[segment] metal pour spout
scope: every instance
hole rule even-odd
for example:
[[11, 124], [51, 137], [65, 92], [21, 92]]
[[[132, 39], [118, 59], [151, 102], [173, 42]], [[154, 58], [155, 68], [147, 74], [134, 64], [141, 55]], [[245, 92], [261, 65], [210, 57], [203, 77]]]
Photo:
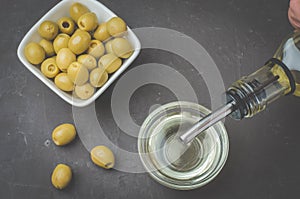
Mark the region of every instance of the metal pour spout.
[[202, 132], [209, 128], [209, 127], [213, 125], [227, 116], [233, 112], [233, 108], [236, 102], [232, 101], [221, 107], [215, 111], [206, 116], [200, 120], [191, 127], [191, 129], [190, 129], [179, 137], [181, 141], [185, 144], [187, 144], [191, 142], [194, 138]]

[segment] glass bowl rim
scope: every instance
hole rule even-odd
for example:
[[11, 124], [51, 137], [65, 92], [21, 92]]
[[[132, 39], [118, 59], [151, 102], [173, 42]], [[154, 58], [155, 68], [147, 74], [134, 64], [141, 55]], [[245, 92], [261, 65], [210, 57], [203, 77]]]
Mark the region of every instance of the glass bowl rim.
[[[144, 137], [145, 131], [150, 124], [151, 126], [151, 121], [160, 113], [166, 109], [171, 110], [177, 107], [184, 107], [192, 109], [200, 112], [206, 115], [212, 112], [202, 105], [191, 102], [183, 101], [174, 101], [176, 102], [171, 102], [163, 105], [151, 112], [145, 120], [142, 125], [139, 132], [138, 141], [138, 150], [141, 161], [143, 165], [152, 178], [161, 184], [165, 186], [173, 189], [182, 190], [189, 190], [198, 188], [203, 186], [207, 184], [213, 180], [220, 172], [224, 166], [228, 157], [229, 149], [229, 140], [227, 132], [225, 127], [223, 123], [219, 122], [214, 125], [218, 127], [220, 132], [218, 132], [219, 137], [222, 136], [222, 140], [221, 147], [222, 145], [222, 150], [219, 156], [218, 155], [219, 160], [215, 167], [211, 170], [208, 176], [201, 181], [195, 184], [185, 185], [174, 184], [166, 181], [159, 177], [163, 174], [157, 175], [157, 170], [153, 170], [148, 167], [155, 167], [149, 164], [149, 161], [146, 160], [147, 156], [144, 152], [143, 148], [143, 144], [145, 140]], [[163, 176], [167, 178], [167, 176]]]

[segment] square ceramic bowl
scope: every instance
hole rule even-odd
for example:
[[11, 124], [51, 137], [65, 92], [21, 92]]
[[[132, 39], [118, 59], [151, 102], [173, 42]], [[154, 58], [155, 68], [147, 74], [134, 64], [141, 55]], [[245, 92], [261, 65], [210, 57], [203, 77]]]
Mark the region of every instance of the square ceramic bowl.
[[91, 98], [84, 100], [73, 97], [72, 98], [72, 94], [63, 91], [58, 88], [51, 79], [49, 79], [42, 74], [39, 68], [29, 63], [25, 57], [24, 53], [24, 49], [26, 45], [30, 42], [40, 42], [41, 38], [38, 33], [38, 28], [43, 21], [48, 20], [56, 22], [60, 18], [64, 16], [69, 16], [69, 9], [72, 4], [76, 2], [82, 3], [98, 16], [99, 23], [104, 22], [115, 16], [116, 16], [112, 11], [99, 2], [95, 0], [62, 0], [40, 19], [29, 31], [25, 36], [21, 42], [18, 48], [17, 53], [20, 60], [31, 72], [45, 84], [53, 91], [64, 100], [70, 104], [79, 107], [83, 107], [88, 105], [95, 101], [117, 78], [136, 58], [139, 54], [141, 45], [138, 39], [131, 29], [128, 26], [128, 33], [127, 37], [133, 46], [134, 52], [131, 57], [123, 61], [122, 65], [114, 74], [110, 76], [108, 80], [101, 88], [97, 90]]

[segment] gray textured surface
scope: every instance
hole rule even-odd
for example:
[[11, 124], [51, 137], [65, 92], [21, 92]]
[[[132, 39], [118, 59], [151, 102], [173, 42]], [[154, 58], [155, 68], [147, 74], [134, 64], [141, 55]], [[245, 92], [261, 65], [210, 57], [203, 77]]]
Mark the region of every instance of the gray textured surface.
[[[146, 174], [135, 174], [120, 172], [115, 170], [107, 171], [98, 168], [89, 162], [89, 153], [78, 138], [71, 145], [61, 148], [55, 147], [53, 143], [47, 144], [51, 137], [50, 131], [58, 124], [64, 122], [72, 122], [72, 108], [58, 97], [36, 78], [17, 60], [16, 49], [23, 36], [38, 19], [59, 1], [42, 1], [34, 0], [28, 1], [2, 0], [0, 9], [1, 27], [0, 32], [1, 40], [0, 53], [1, 66], [0, 75], [0, 124], [1, 128], [0, 139], [0, 198], [129, 198], [179, 198], [236, 199], [242, 198], [271, 199], [295, 198], [299, 195], [300, 171], [300, 144], [299, 99], [292, 96], [286, 97], [269, 106], [266, 111], [252, 119], [239, 122], [228, 119], [226, 124], [230, 139], [230, 153], [227, 163], [218, 177], [207, 186], [193, 191], [183, 192], [168, 189], [156, 183]], [[226, 86], [239, 77], [255, 70], [271, 56], [282, 38], [292, 30], [287, 20], [288, 1], [258, 0], [214, 0], [208, 1], [200, 0], [180, 1], [152, 0], [137, 0], [115, 1], [103, 0], [102, 2], [126, 20], [131, 27], [159, 26], [174, 29], [192, 37], [206, 48], [217, 64], [223, 76]], [[174, 95], [166, 89], [159, 86], [149, 85], [138, 90], [132, 98], [130, 107], [132, 115], [140, 125], [153, 103], [164, 103], [175, 100]], [[117, 129], [111, 115], [110, 100], [114, 84], [96, 102], [96, 112], [102, 114], [101, 121], [113, 142], [128, 150], [135, 150], [136, 140], [125, 135]], [[194, 74], [190, 69], [183, 70], [179, 67], [186, 64], [183, 60], [169, 53], [145, 49], [130, 68], [143, 63], [152, 62], [164, 63], [180, 70], [192, 84], [195, 89], [206, 89], [199, 74]], [[69, 187], [63, 191], [57, 191], [50, 184], [50, 173], [58, 162], [68, 163], [73, 168], [74, 179]], [[200, 103], [209, 106], [205, 92], [199, 93]]]

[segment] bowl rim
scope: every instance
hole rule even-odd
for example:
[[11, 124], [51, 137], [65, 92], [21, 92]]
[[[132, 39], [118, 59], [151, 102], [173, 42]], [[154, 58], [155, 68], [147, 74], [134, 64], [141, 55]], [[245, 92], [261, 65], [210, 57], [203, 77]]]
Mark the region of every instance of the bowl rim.
[[211, 111], [205, 107], [199, 104], [193, 102], [181, 101], [175, 101], [163, 105], [151, 112], [148, 116], [144, 121], [140, 129], [138, 139], [138, 143], [137, 141], [139, 155], [142, 163], [144, 167], [149, 174], [154, 180], [163, 185], [167, 187], [172, 189], [183, 190], [189, 190], [198, 188], [203, 186], [214, 180], [216, 176], [220, 173], [226, 162], [228, 157], [229, 151], [229, 140], [228, 135], [226, 129], [224, 125], [221, 121], [215, 124], [222, 130], [221, 134], [224, 139], [223, 143], [221, 143], [223, 152], [220, 155], [219, 160], [215, 167], [211, 171], [204, 179], [196, 184], [184, 185], [172, 184], [171, 182], [165, 181], [159, 177], [160, 176], [155, 174], [157, 173], [161, 174], [155, 170], [151, 170], [151, 168], [156, 166], [151, 165], [148, 160], [148, 156], [141, 152], [145, 150], [143, 150], [143, 142], [146, 140], [143, 135], [145, 130], [153, 118], [162, 111], [167, 109], [169, 110], [178, 106], [182, 107], [186, 107], [199, 110], [201, 110], [197, 108], [201, 108], [202, 113], [207, 114], [211, 113]]
[[100, 88], [89, 98], [84, 100], [82, 99], [76, 98], [66, 92], [61, 90], [53, 84], [52, 80], [44, 76], [41, 72], [36, 70], [37, 68], [36, 66], [28, 62], [25, 57], [23, 52], [26, 44], [30, 42], [29, 38], [37, 31], [38, 27], [43, 21], [47, 20], [51, 20], [50, 15], [54, 14], [60, 8], [71, 2], [78, 2], [83, 4], [87, 2], [97, 5], [97, 8], [111, 17], [118, 16], [104, 5], [96, 0], [63, 0], [58, 3], [42, 16], [29, 30], [22, 39], [17, 49], [17, 54], [19, 59], [24, 66], [40, 80], [51, 90], [55, 93], [61, 98], [68, 103], [73, 106], [79, 107], [83, 107], [87, 106], [92, 103], [118, 78], [130, 65], [136, 59], [140, 52], [141, 44], [139, 40], [135, 34], [128, 25], [127, 28], [128, 34], [132, 39], [134, 43], [134, 51], [132, 55], [122, 63], [121, 67], [113, 74], [110, 77], [106, 83]]

